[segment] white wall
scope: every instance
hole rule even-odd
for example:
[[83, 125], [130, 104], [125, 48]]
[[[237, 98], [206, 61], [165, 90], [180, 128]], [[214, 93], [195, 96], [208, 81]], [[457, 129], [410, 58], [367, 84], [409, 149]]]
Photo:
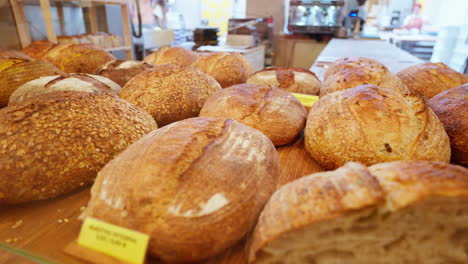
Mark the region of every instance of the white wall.
[[468, 0], [427, 0], [426, 6], [424, 11], [424, 15], [429, 19], [432, 24], [439, 27], [446, 25], [459, 25], [468, 23]]
[[174, 6], [177, 11], [177, 12], [181, 13], [184, 17], [187, 28], [195, 28], [201, 25], [200, 24], [200, 23], [202, 15], [202, 4], [201, 0], [176, 0]]

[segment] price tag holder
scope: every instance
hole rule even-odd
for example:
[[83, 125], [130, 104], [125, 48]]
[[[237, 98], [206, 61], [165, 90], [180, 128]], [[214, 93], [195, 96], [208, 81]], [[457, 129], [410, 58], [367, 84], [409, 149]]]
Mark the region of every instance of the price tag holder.
[[149, 236], [146, 234], [104, 222], [91, 217], [87, 217], [82, 226], [77, 242], [81, 246], [92, 249], [132, 264], [143, 264], [149, 240]]
[[313, 104], [317, 102], [319, 98], [318, 96], [304, 94], [298, 93], [292, 93], [304, 106], [305, 107], [310, 108]]

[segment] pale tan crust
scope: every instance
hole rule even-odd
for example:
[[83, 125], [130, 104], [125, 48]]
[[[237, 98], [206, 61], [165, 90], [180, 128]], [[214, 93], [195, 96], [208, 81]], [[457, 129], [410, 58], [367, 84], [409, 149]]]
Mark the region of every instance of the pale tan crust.
[[153, 116], [159, 125], [166, 125], [176, 121], [198, 116], [203, 105], [208, 98], [221, 88], [215, 79], [193, 67], [182, 66], [165, 64], [156, 66], [152, 69], [143, 72], [137, 75], [124, 86], [120, 94], [120, 97], [145, 110]]
[[304, 128], [307, 114], [306, 110], [299, 100], [289, 93], [275, 87], [269, 86], [250, 84], [241, 84], [220, 90], [207, 100], [200, 112], [200, 116], [220, 118], [232, 118], [244, 124], [259, 130], [271, 139], [274, 145], [278, 146], [290, 143], [295, 139]]
[[[118, 84], [122, 87], [131, 79], [138, 74], [146, 70], [153, 68], [152, 65], [145, 62], [135, 61], [130, 61], [116, 60], [105, 64], [96, 71], [96, 74], [110, 79]], [[130, 67], [126, 67], [122, 68], [118, 67], [125, 63], [131, 62], [135, 63]]]
[[450, 68], [443, 63], [424, 63], [409, 67], [397, 73], [397, 75], [406, 85], [410, 90], [413, 93], [424, 95], [427, 99], [431, 98], [445, 90], [459, 86], [468, 83], [468, 77]]
[[345, 57], [335, 61], [334, 63], [330, 65], [324, 74], [324, 80], [328, 79], [331, 76], [341, 71], [348, 70], [354, 70], [362, 68], [377, 68], [386, 67], [383, 64], [375, 60], [369, 58], [361, 57]]
[[49, 61], [63, 71], [67, 73], [85, 73], [94, 74], [99, 67], [108, 62], [117, 59], [112, 54], [92, 44], [76, 44], [71, 43], [67, 44], [60, 44], [50, 50], [43, 56], [43, 60]]
[[1, 60], [6, 59], [21, 59], [25, 60], [34, 61], [34, 58], [31, 56], [22, 52], [14, 50], [10, 50], [0, 49], [0, 58]]
[[216, 79], [220, 84], [224, 88], [234, 85], [238, 84], [245, 83], [249, 77], [254, 73], [253, 68], [251, 64], [239, 53], [235, 52], [231, 53], [221, 52], [216, 52], [205, 55], [201, 55], [198, 59], [194, 64], [194, 66]]
[[56, 92], [35, 97], [13, 105], [0, 110], [0, 204], [12, 204], [35, 200], [41, 200], [55, 197], [91, 183], [100, 169], [117, 154], [145, 134], [157, 128], [157, 125], [150, 115], [114, 95], [103, 93], [63, 92]]
[[431, 107], [442, 122], [450, 139], [452, 154], [452, 161], [464, 166], [468, 166], [468, 84], [467, 84], [446, 90], [431, 98], [428, 102], [429, 106]]
[[44, 55], [51, 49], [57, 45], [57, 44], [54, 43], [47, 40], [42, 40], [38, 41], [33, 42], [22, 50], [22, 52], [31, 57], [36, 59], [41, 60]]
[[91, 199], [82, 216], [91, 216], [112, 223], [146, 233], [150, 235], [149, 254], [170, 263], [199, 261], [215, 255], [239, 241], [253, 226], [264, 205], [274, 190], [279, 171], [279, 163], [276, 151], [269, 139], [260, 132], [230, 119], [203, 118], [199, 117], [180, 121], [154, 131], [139, 140], [106, 165], [99, 173], [91, 192]]
[[409, 160], [450, 161], [450, 146], [449, 139], [443, 125], [434, 113], [426, 104], [423, 98], [417, 95], [403, 95], [391, 90], [382, 89], [371, 85], [365, 85], [327, 94], [311, 107], [305, 130], [305, 147], [309, 154], [322, 166], [327, 169], [335, 169], [350, 161], [360, 162], [366, 165], [371, 165], [376, 163], [403, 160]]
[[312, 72], [302, 68], [271, 67], [257, 72], [247, 79], [247, 83], [254, 84], [275, 86], [289, 92], [316, 95], [318, 95], [321, 87], [321, 83], [317, 76]]
[[145, 57], [143, 61], [150, 64], [154, 65], [171, 64], [183, 66], [191, 66], [198, 58], [198, 54], [190, 50], [180, 47], [167, 47], [167, 46], [159, 49], [155, 52]]

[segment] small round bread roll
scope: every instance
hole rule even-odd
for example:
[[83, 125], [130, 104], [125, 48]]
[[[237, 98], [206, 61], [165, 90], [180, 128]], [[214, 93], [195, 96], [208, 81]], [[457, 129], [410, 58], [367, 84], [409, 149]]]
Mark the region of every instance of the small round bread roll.
[[94, 74], [99, 67], [108, 62], [117, 59], [104, 49], [103, 49], [91, 44], [76, 44], [71, 43], [67, 44], [60, 44], [50, 50], [44, 55], [43, 59], [50, 62], [66, 73], [85, 73]]
[[304, 128], [307, 114], [306, 110], [299, 100], [289, 93], [275, 87], [262, 85], [248, 84], [240, 84], [223, 89], [217, 92], [207, 100], [200, 112], [200, 116], [220, 118], [232, 118], [244, 124], [257, 129], [269, 137], [275, 146], [278, 146], [290, 143], [297, 137]]
[[327, 72], [327, 77], [324, 82], [320, 91], [320, 97], [330, 93], [367, 84], [378, 86], [380, 88], [393, 90], [402, 94], [409, 94], [410, 92], [403, 82], [386, 67], [376, 61], [363, 58], [350, 59], [345, 57], [345, 59], [339, 60], [337, 64], [331, 67]]
[[215, 53], [211, 53], [207, 55], [201, 55], [197, 61], [195, 62], [194, 66], [216, 79], [220, 84], [223, 88], [238, 84], [245, 83], [249, 77], [253, 74], [253, 68], [251, 64], [240, 54], [236, 52], [231, 53], [221, 52], [217, 52]]
[[105, 64], [96, 71], [96, 74], [110, 79], [118, 84], [123, 87], [128, 81], [136, 75], [148, 69], [154, 68], [153, 66], [145, 62], [129, 60], [125, 61], [121, 60], [115, 60], [109, 62]]
[[302, 68], [293, 68], [273, 67], [258, 71], [247, 80], [247, 83], [253, 84], [264, 85], [269, 85], [278, 87], [289, 92], [296, 93], [301, 93], [305, 94], [318, 95], [321, 87], [321, 83], [317, 76], [312, 72], [306, 69]]
[[[0, 60], [13, 59], [19, 59], [31, 61], [34, 61], [34, 58], [33, 58], [22, 52], [21, 52], [14, 50], [8, 50], [0, 49]], [[1, 71], [1, 67], [0, 69]]]
[[0, 59], [0, 107], [6, 106], [8, 103], [10, 95], [20, 86], [30, 81], [43, 76], [50, 76], [54, 75], [63, 74], [63, 72], [56, 67], [50, 63], [38, 60], [31, 61], [26, 59]]
[[124, 86], [120, 94], [120, 97], [145, 110], [153, 116], [158, 124], [162, 126], [169, 124], [176, 121], [198, 116], [203, 105], [208, 98], [221, 88], [215, 79], [193, 67], [166, 64], [157, 66], [152, 69], [143, 72], [137, 75]]
[[190, 118], [153, 131], [139, 140], [124, 151], [101, 170], [91, 191], [91, 198], [87, 207], [81, 217], [91, 216], [113, 224], [136, 230], [150, 235], [149, 253], [167, 263], [180, 263], [200, 261], [216, 255], [243, 238], [253, 226], [264, 205], [275, 189], [275, 185], [279, 172], [279, 160], [275, 149], [270, 140], [259, 131], [230, 119], [200, 118]]
[[157, 125], [149, 114], [112, 94], [105, 93], [72, 92], [68, 91], [41, 95], [7, 107], [0, 110], [0, 188], [0, 204], [12, 204], [36, 200], [52, 198], [93, 182], [97, 172], [117, 154], [145, 134], [157, 128]]
[[54, 43], [47, 40], [42, 40], [38, 41], [33, 42], [22, 50], [24, 53], [33, 58], [41, 60], [45, 54], [51, 49], [57, 45], [57, 44]]
[[335, 169], [350, 161], [356, 161], [368, 165], [383, 162], [402, 160], [424, 160], [450, 162], [450, 142], [442, 124], [435, 114], [426, 104], [423, 98], [418, 95], [403, 95], [392, 90], [382, 89], [372, 85], [363, 85], [357, 87], [328, 94], [315, 103], [310, 110], [305, 131], [305, 146], [310, 155], [323, 167], [327, 169]]
[[198, 57], [197, 53], [187, 49], [180, 47], [170, 47], [164, 46], [166, 47], [162, 47], [155, 52], [145, 57], [143, 61], [150, 64], [154, 65], [171, 64], [185, 66], [190, 66], [196, 61]]
[[452, 154], [452, 161], [468, 167], [468, 84], [446, 90], [431, 98], [428, 103], [442, 122], [450, 139]]
[[69, 91], [92, 92], [97, 92], [101, 91], [106, 92], [112, 92], [116, 94], [120, 92], [121, 88], [119, 85], [107, 78], [95, 75], [85, 74], [66, 74], [64, 75], [48, 76], [39, 78], [26, 83], [16, 89], [10, 97], [9, 104], [17, 103], [31, 97], [37, 96], [43, 94], [59, 91]]
[[443, 63], [424, 63], [409, 67], [401, 71], [397, 74], [410, 90], [413, 93], [424, 95], [427, 99], [431, 98], [445, 90], [459, 86], [468, 83], [468, 77], [450, 68]]

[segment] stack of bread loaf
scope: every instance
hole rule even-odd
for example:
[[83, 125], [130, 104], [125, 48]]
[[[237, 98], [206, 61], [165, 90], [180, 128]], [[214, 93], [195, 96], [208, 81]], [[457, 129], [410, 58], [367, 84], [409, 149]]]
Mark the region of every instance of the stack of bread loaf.
[[118, 35], [102, 32], [95, 33], [90, 33], [68, 36], [59, 36], [57, 39], [59, 44], [75, 43], [76, 44], [93, 44], [101, 48], [106, 49], [121, 47], [123, 46], [122, 40]]
[[[148, 253], [165, 263], [217, 263], [220, 254], [232, 247], [245, 251], [243, 263], [312, 263], [316, 264], [347, 263], [468, 263], [468, 169], [462, 166], [468, 165], [468, 127], [467, 78], [440, 64], [421, 64], [395, 74], [379, 62], [365, 58], [342, 58], [327, 70], [323, 83], [310, 71], [298, 68], [270, 68], [254, 73], [249, 62], [238, 53], [198, 54], [182, 48], [162, 48], [141, 61], [118, 61], [107, 52], [91, 44], [52, 44], [43, 41], [24, 50], [29, 56], [46, 60], [57, 66], [57, 71], [38, 75], [2, 89], [5, 108], [0, 110], [0, 205], [52, 198], [93, 182], [91, 197], [82, 217], [93, 217], [150, 235]], [[280, 161], [277, 151], [293, 146], [299, 148], [321, 167], [312, 175], [281, 175], [281, 166], [290, 166], [296, 157], [287, 157]], [[22, 57], [21, 53], [0, 54], [0, 76], [10, 68], [26, 63], [40, 63], [56, 69], [52, 64]], [[308, 113], [292, 92], [320, 96]], [[281, 187], [279, 177], [288, 177], [295, 180]]]

